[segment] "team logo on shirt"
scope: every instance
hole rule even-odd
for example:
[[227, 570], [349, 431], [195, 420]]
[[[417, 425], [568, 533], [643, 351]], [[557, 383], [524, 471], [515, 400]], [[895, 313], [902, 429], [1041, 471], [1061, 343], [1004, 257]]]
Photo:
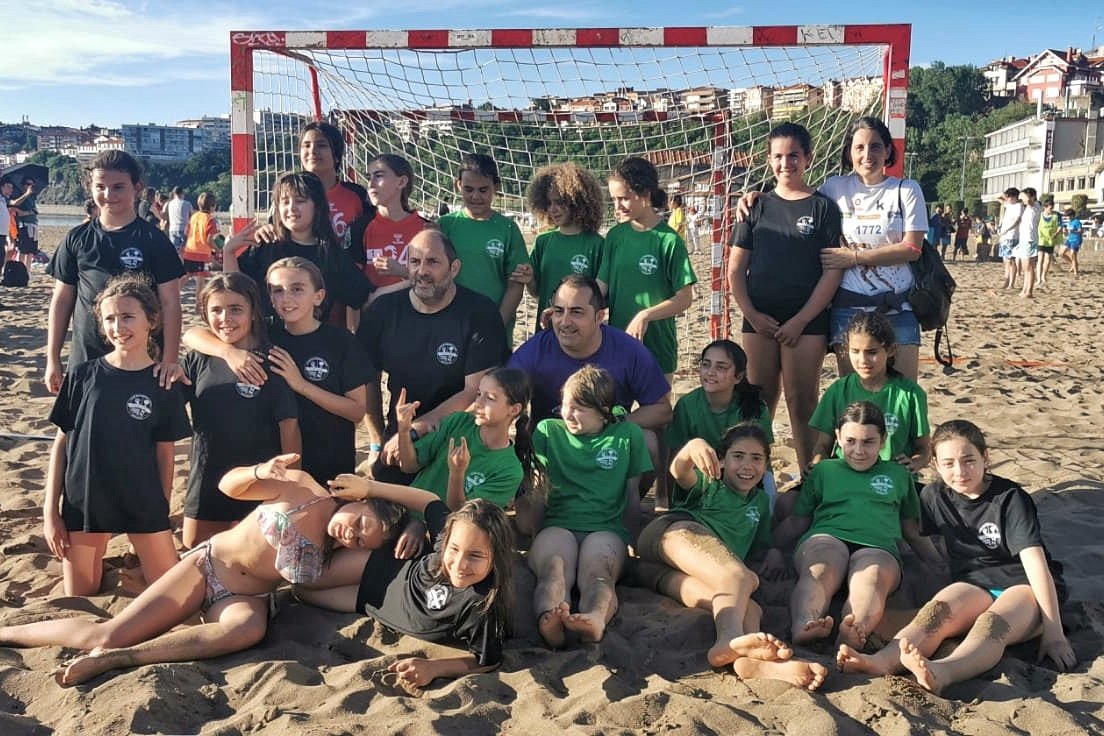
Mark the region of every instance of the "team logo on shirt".
[[488, 241], [487, 242], [485, 248], [488, 255], [489, 256], [494, 259], [499, 259], [503, 256], [505, 249], [503, 242], [497, 239], [493, 239]]
[[465, 480], [465, 494], [469, 495], [486, 482], [486, 475], [480, 472], [471, 472], [466, 475]]
[[315, 356], [306, 360], [303, 366], [303, 372], [307, 378], [313, 382], [318, 382], [322, 381], [329, 375], [330, 367], [327, 361], [323, 357]]
[[445, 585], [437, 584], [428, 589], [425, 594], [425, 604], [428, 610], [438, 611], [443, 609], [447, 604], [449, 597], [449, 589]]
[[611, 469], [618, 463], [619, 456], [616, 450], [612, 448], [605, 448], [598, 453], [595, 457], [596, 464], [603, 469]]
[[894, 487], [894, 482], [888, 475], [875, 475], [870, 482], [870, 486], [874, 493], [881, 496], [889, 495]]
[[451, 365], [457, 362], [460, 354], [457, 346], [449, 342], [440, 344], [436, 351], [436, 356], [439, 363], [443, 365]]
[[153, 410], [151, 398], [143, 394], [134, 394], [126, 400], [126, 410], [129, 416], [140, 421], [148, 419], [151, 415]]
[[977, 536], [980, 542], [988, 549], [995, 549], [999, 547], [1001, 539], [1001, 533], [999, 528], [995, 523], [987, 522], [978, 529]]
[[800, 234], [807, 237], [813, 235], [815, 231], [815, 225], [813, 217], [808, 215], [800, 217], [796, 222], [795, 225]]
[[655, 274], [659, 268], [659, 263], [657, 258], [653, 255], [648, 254], [641, 257], [638, 262], [638, 267], [641, 274], [648, 276]]
[[571, 258], [570, 263], [572, 271], [576, 274], [584, 274], [588, 272], [590, 264], [589, 265], [589, 260], [584, 254], [577, 254]]
[[237, 382], [235, 385], [236, 390], [239, 395], [244, 398], [251, 399], [257, 396], [261, 392], [261, 387], [247, 383], [241, 382]]
[[891, 435], [896, 432], [900, 425], [900, 421], [896, 415], [891, 413], [886, 413], [884, 414], [887, 435]]
[[119, 262], [128, 270], [135, 270], [141, 268], [144, 262], [144, 257], [141, 249], [134, 247], [127, 247], [119, 255]]
[[755, 507], [750, 507], [745, 510], [745, 515], [753, 525], [757, 527], [761, 519], [760, 511]]

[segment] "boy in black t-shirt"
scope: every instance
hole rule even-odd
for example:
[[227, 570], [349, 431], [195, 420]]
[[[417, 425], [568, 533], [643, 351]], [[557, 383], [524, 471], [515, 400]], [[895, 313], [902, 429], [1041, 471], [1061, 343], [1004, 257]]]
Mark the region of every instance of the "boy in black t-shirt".
[[[939, 426], [932, 436], [935, 465], [942, 479], [926, 486], [921, 493], [923, 533], [942, 535], [947, 548], [953, 582], [926, 604], [890, 644], [874, 655], [865, 655], [842, 645], [836, 659], [842, 670], [884, 675], [908, 669], [924, 688], [938, 693], [942, 688], [985, 672], [999, 661], [1008, 645], [1040, 637], [1039, 658], [1048, 657], [1063, 671], [1076, 664], [1076, 656], [1064, 634], [1059, 609], [1065, 593], [1060, 564], [1050, 559], [1043, 542], [1035, 506], [1030, 496], [1014, 482], [987, 473], [988, 457], [984, 434], [972, 423], [958, 419]], [[946, 638], [966, 636], [950, 655], [937, 660], [929, 659]]]

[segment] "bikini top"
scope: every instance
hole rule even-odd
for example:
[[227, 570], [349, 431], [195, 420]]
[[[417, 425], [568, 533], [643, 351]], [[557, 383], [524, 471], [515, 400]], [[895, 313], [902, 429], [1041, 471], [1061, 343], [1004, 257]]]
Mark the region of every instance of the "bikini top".
[[293, 584], [313, 582], [321, 576], [325, 553], [324, 548], [314, 543], [299, 532], [291, 520], [291, 516], [329, 497], [318, 497], [285, 511], [261, 505], [257, 510], [257, 522], [263, 537], [276, 551], [275, 569], [284, 579]]

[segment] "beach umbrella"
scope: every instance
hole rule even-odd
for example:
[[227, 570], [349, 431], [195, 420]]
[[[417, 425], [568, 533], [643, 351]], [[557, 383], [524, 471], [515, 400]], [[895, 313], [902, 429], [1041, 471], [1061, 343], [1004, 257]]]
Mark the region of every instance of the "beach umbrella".
[[12, 166], [0, 171], [0, 180], [5, 179], [12, 181], [16, 196], [22, 192], [22, 182], [27, 178], [33, 179], [35, 183], [35, 193], [39, 193], [49, 185], [49, 170], [46, 165], [25, 163]]

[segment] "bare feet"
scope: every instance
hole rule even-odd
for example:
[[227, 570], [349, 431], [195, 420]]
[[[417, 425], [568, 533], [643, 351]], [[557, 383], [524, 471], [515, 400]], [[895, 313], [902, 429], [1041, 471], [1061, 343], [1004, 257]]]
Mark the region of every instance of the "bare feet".
[[828, 674], [827, 668], [821, 664], [802, 660], [792, 660], [781, 662], [770, 662], [744, 657], [736, 660], [733, 664], [733, 671], [743, 679], [773, 679], [785, 681], [792, 685], [812, 691], [816, 690], [824, 681]]
[[943, 687], [930, 668], [931, 663], [929, 659], [923, 656], [919, 650], [911, 643], [904, 639], [899, 640], [901, 664], [913, 674], [920, 685], [932, 693], [939, 694]]
[[715, 667], [727, 665], [742, 657], [746, 657], [764, 661], [781, 661], [788, 660], [793, 656], [793, 652], [789, 645], [771, 634], [763, 632], [756, 632], [747, 634], [724, 641], [718, 641], [707, 653], [707, 658], [710, 664]]
[[538, 619], [538, 629], [543, 640], [552, 648], [558, 648], [563, 646], [565, 640], [564, 619], [570, 612], [569, 605], [565, 602], [561, 602], [556, 606], [543, 612]]
[[893, 662], [890, 657], [882, 655], [888, 650], [883, 650], [874, 655], [864, 654], [845, 644], [841, 644], [837, 653], [836, 662], [840, 671], [848, 673], [862, 673], [882, 676], [896, 672], [899, 662]]
[[582, 642], [593, 643], [600, 641], [603, 637], [606, 623], [600, 615], [592, 613], [576, 613], [563, 616], [563, 626], [567, 629], [578, 633]]
[[864, 627], [857, 622], [853, 614], [848, 614], [843, 617], [840, 625], [837, 643], [849, 646], [856, 650], [860, 651], [865, 647], [868, 635]]
[[77, 657], [66, 662], [61, 668], [54, 672], [54, 678], [57, 684], [62, 687], [71, 687], [82, 683], [112, 669], [128, 666], [126, 662], [119, 661], [118, 657], [114, 656], [112, 650], [95, 649], [85, 654]]
[[793, 637], [794, 644], [806, 644], [823, 639], [829, 636], [834, 625], [834, 621], [832, 617], [827, 615], [819, 618], [808, 620], [804, 623], [800, 630], [795, 631]]

